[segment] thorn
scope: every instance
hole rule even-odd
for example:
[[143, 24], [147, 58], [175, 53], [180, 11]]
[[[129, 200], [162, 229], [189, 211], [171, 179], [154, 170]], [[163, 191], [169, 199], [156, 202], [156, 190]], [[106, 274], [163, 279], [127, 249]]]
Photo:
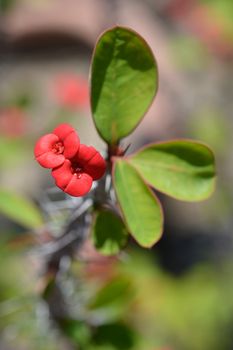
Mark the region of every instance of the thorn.
[[131, 145], [131, 143], [127, 145], [123, 152], [123, 154], [124, 156], [126, 152], [127, 152]]

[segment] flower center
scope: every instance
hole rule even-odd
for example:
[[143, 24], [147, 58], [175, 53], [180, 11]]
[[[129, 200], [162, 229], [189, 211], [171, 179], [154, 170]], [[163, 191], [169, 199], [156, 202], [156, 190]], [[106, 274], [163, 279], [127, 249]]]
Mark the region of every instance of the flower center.
[[81, 178], [83, 172], [83, 168], [78, 164], [77, 163], [73, 163], [72, 166], [72, 170], [73, 174], [76, 174], [78, 178]]
[[53, 152], [56, 154], [62, 154], [64, 150], [64, 146], [62, 142], [57, 142], [53, 147]]

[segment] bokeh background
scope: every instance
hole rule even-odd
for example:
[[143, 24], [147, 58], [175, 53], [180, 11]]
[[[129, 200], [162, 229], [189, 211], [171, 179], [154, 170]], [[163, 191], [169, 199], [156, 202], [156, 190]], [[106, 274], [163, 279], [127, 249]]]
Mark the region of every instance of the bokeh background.
[[[124, 349], [145, 350], [233, 350], [233, 235], [232, 231], [233, 193], [232, 183], [233, 169], [232, 140], [233, 74], [233, 0], [6, 0], [0, 0], [0, 190], [0, 317], [0, 350], [100, 349], [105, 350]], [[84, 257], [71, 261], [64, 260], [58, 282], [63, 299], [51, 292], [51, 277], [46, 269], [44, 252], [35, 248], [59, 235], [55, 229], [62, 219], [52, 208], [52, 204], [44, 193], [54, 185], [48, 172], [38, 166], [33, 157], [33, 147], [36, 139], [61, 122], [69, 122], [77, 128], [82, 142], [104, 150], [104, 145], [95, 131], [90, 113], [88, 86], [88, 73], [95, 41], [102, 31], [116, 24], [125, 25], [139, 32], [151, 46], [158, 62], [160, 81], [158, 94], [148, 114], [134, 133], [124, 141], [124, 145], [132, 143], [128, 153], [149, 142], [183, 137], [198, 139], [209, 144], [216, 154], [218, 179], [216, 192], [208, 201], [194, 204], [179, 202], [160, 195], [165, 211], [165, 232], [159, 243], [149, 251], [139, 249], [132, 241], [119, 259], [104, 259], [94, 252], [91, 243], [85, 248]], [[30, 200], [42, 215], [47, 230], [31, 231], [13, 211], [6, 209], [8, 194], [22, 196]], [[50, 311], [60, 311], [55, 323]], [[31, 212], [21, 208], [29, 218]], [[72, 317], [67, 314], [67, 308], [72, 310]], [[66, 305], [60, 305], [64, 298]]]

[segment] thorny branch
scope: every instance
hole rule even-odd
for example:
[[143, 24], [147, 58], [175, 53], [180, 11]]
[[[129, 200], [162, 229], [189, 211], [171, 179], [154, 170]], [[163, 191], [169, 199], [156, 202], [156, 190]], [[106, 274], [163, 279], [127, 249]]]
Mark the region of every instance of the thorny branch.
[[[65, 274], [69, 269], [70, 263], [64, 265], [64, 262], [71, 262], [75, 254], [76, 258], [88, 236], [94, 210], [103, 208], [107, 208], [119, 215], [116, 205], [116, 201], [111, 178], [110, 170], [108, 170], [103, 178], [95, 184], [91, 192], [84, 198], [73, 198], [66, 196], [63, 200], [59, 199], [58, 201], [49, 199], [51, 195], [61, 194], [57, 190], [53, 189], [46, 192], [41, 199], [40, 204], [47, 218], [48, 222], [47, 229], [52, 231], [54, 230], [53, 234], [60, 236], [49, 242], [43, 244], [34, 252], [45, 259], [45, 267], [44, 276], [50, 276], [49, 289], [49, 293], [44, 292], [44, 298], [47, 304], [51, 319], [60, 324], [65, 317], [71, 317], [69, 307], [65, 296], [63, 290], [61, 282], [61, 276]], [[64, 211], [63, 224], [59, 221], [59, 230], [54, 223], [55, 218], [57, 214], [61, 214]]]

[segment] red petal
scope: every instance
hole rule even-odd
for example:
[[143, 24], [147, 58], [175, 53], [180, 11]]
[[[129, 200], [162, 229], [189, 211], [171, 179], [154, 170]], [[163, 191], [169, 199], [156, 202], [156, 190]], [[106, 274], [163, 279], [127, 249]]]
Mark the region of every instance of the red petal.
[[101, 178], [104, 174], [106, 170], [106, 163], [102, 156], [101, 156], [99, 152], [97, 152], [91, 160], [86, 164], [84, 168], [85, 172], [86, 172], [92, 176], [93, 180], [97, 180]]
[[36, 143], [34, 150], [35, 157], [37, 157], [43, 154], [52, 150], [55, 143], [59, 141], [59, 137], [53, 134], [47, 134], [39, 138], [39, 139]]
[[75, 158], [76, 161], [80, 163], [80, 165], [84, 165], [93, 157], [94, 157], [97, 152], [97, 151], [94, 147], [90, 146], [87, 146], [83, 144], [80, 144], [79, 150]]
[[58, 155], [53, 153], [54, 152], [47, 152], [38, 157], [36, 157], [36, 159], [41, 166], [45, 168], [55, 168], [63, 164], [64, 163], [65, 157], [61, 154]]
[[52, 150], [55, 143], [59, 140], [58, 136], [57, 136], [53, 134], [47, 134], [43, 136], [36, 142], [36, 144], [34, 150], [34, 154], [36, 159], [40, 165], [46, 168], [53, 168], [58, 166], [62, 164], [63, 163], [65, 158], [62, 154], [55, 154]]
[[54, 129], [53, 133], [58, 136], [61, 141], [63, 142], [64, 146], [64, 156], [69, 159], [75, 156], [75, 155], [79, 149], [80, 141], [75, 129], [68, 124], [64, 123], [65, 124], [61, 124]]
[[94, 180], [100, 179], [104, 174], [106, 170], [106, 163], [102, 156], [100, 154], [94, 147], [81, 144], [78, 152], [74, 159], [79, 164], [84, 167], [84, 171], [90, 175], [93, 179]]
[[93, 181], [91, 177], [87, 174], [83, 173], [78, 175], [72, 172], [71, 162], [70, 161], [66, 159], [64, 163], [59, 167], [55, 169], [52, 170], [52, 175], [54, 178], [57, 186], [63, 190], [65, 192], [73, 196], [82, 196], [86, 194], [90, 191], [92, 184]]
[[65, 190], [65, 192], [73, 196], [75, 196], [77, 197], [86, 195], [90, 190], [91, 189], [93, 180], [92, 181], [92, 177], [85, 173], [79, 174], [81, 175], [74, 174], [71, 180], [67, 186]]
[[64, 156], [69, 159], [74, 157], [77, 152], [78, 152], [80, 143], [79, 138], [76, 133], [77, 132], [72, 132], [65, 138], [63, 142], [64, 146]]
[[57, 186], [63, 190], [64, 190], [71, 180], [73, 175], [73, 174], [70, 161], [66, 159], [62, 165], [52, 170], [52, 173], [51, 173], [55, 180]]
[[66, 123], [62, 123], [64, 124], [60, 124], [54, 129], [53, 133], [57, 135], [58, 136], [60, 140], [64, 140], [65, 137], [72, 132], [75, 132], [74, 128], [70, 125]]

